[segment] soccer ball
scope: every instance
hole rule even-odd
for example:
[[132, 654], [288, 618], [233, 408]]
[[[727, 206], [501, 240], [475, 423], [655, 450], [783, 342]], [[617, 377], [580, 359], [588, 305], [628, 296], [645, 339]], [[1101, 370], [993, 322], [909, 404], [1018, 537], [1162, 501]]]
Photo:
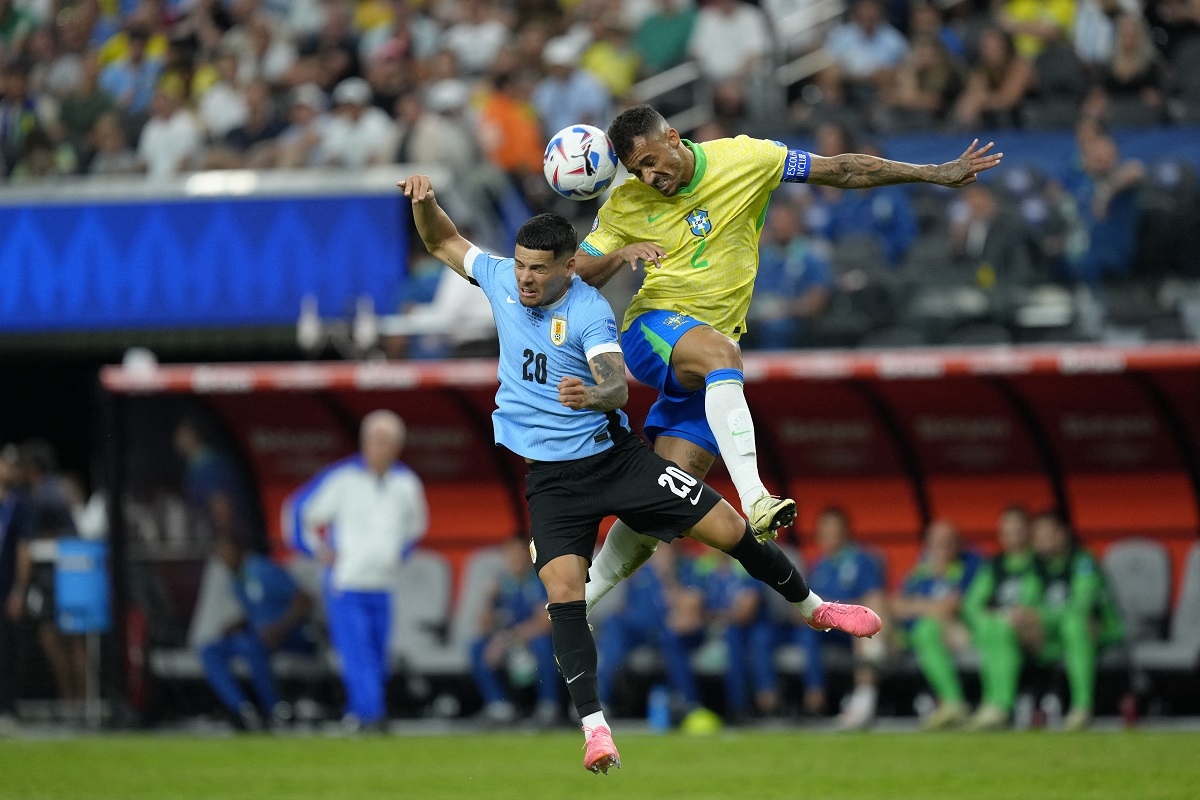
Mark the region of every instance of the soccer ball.
[[588, 125], [580, 124], [563, 128], [551, 138], [545, 150], [543, 168], [545, 178], [556, 193], [565, 198], [573, 200], [587, 200], [597, 196], [610, 186], [617, 172], [618, 159], [606, 134], [598, 128]]

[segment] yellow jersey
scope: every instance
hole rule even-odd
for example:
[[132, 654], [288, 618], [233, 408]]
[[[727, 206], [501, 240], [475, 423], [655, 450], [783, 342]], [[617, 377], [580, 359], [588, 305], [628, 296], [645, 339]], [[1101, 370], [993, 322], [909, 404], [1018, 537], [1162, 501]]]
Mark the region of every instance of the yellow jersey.
[[656, 242], [667, 252], [660, 269], [648, 264], [642, 285], [625, 314], [622, 331], [640, 314], [656, 309], [686, 314], [737, 340], [746, 329], [746, 316], [759, 263], [758, 243], [770, 195], [781, 182], [788, 151], [781, 143], [742, 136], [700, 143], [684, 142], [695, 154], [695, 170], [691, 182], [670, 198], [633, 177], [616, 187], [600, 210], [593, 228], [580, 247], [593, 256], [604, 255], [634, 242]]

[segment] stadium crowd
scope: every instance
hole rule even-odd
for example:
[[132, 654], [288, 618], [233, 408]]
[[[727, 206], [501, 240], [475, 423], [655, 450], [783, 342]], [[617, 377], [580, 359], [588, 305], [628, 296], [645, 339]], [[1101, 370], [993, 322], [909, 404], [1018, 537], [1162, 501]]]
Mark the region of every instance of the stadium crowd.
[[[1192, 163], [1182, 159], [1151, 163], [1122, 158], [1107, 128], [1185, 124], [1200, 119], [1200, 2], [1179, 0], [984, 1], [710, 0], [518, 0], [496, 4], [479, 0], [0, 0], [0, 168], [11, 184], [46, 183], [73, 175], [144, 175], [152, 181], [199, 169], [324, 167], [357, 170], [395, 161], [442, 165], [454, 173], [468, 203], [507, 220], [550, 208], [588, 223], [595, 205], [560, 202], [540, 177], [541, 154], [549, 134], [574, 121], [605, 127], [618, 109], [637, 100], [634, 83], [688, 61], [698, 67], [699, 83], [665, 91], [653, 100], [667, 113], [707, 103], [709, 122], [690, 132], [696, 141], [739, 133], [809, 141], [817, 153], [880, 152], [879, 137], [912, 131], [1076, 130], [1075, 161], [1048, 175], [1013, 157], [1003, 173], [959, 198], [918, 186], [845, 193], [788, 186], [768, 231], [751, 347], [985, 343], [1066, 338], [1103, 339], [1109, 322], [1137, 339], [1176, 339], [1199, 335], [1194, 293], [1161, 288], [1162, 276], [1196, 277], [1196, 264], [1186, 258], [1200, 208]], [[798, 55], [821, 67], [786, 87], [772, 77]]]

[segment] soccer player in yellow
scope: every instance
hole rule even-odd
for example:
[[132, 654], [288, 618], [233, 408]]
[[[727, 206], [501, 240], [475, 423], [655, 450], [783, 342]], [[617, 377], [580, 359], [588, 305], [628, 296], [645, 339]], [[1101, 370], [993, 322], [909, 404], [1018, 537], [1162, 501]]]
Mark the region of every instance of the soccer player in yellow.
[[[748, 520], [760, 538], [769, 538], [796, 519], [795, 500], [770, 496], [759, 475], [753, 424], [743, 391], [742, 359], [737, 341], [744, 330], [758, 265], [758, 241], [770, 195], [781, 182], [803, 182], [846, 188], [863, 188], [920, 181], [959, 188], [975, 181], [977, 173], [1000, 164], [1003, 153], [989, 154], [991, 143], [979, 149], [974, 141], [958, 159], [939, 165], [912, 165], [860, 154], [821, 157], [771, 141], [740, 136], [697, 144], [684, 139], [648, 104], [622, 111], [607, 130], [618, 157], [634, 177], [614, 189], [576, 255], [577, 272], [584, 281], [600, 287], [626, 264], [647, 266], [643, 284], [624, 317], [621, 343], [629, 369], [639, 381], [660, 391], [643, 427], [656, 452], [703, 480], [718, 453], [723, 457]], [[592, 566], [588, 586], [588, 607], [648, 558], [658, 542], [616, 522]]]

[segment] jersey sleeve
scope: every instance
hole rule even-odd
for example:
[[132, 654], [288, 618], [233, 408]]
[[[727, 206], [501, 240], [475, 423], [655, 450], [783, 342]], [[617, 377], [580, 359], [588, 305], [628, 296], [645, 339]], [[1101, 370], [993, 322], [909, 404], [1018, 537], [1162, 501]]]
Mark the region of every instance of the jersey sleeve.
[[584, 327], [581, 336], [582, 347], [588, 360], [598, 354], [606, 352], [620, 352], [617, 323], [610, 306], [599, 294], [589, 305], [588, 323]]
[[485, 252], [476, 247], [471, 247], [464, 258], [464, 270], [469, 277], [481, 287], [486, 294], [490, 297], [496, 284], [498, 274], [507, 260]]
[[[738, 159], [745, 167], [755, 184], [771, 191], [778, 187], [784, 176], [784, 171], [789, 158], [789, 150], [781, 143], [773, 140], [757, 139], [741, 135], [735, 138]], [[805, 166], [805, 178], [807, 174], [807, 166]], [[802, 151], [790, 151], [797, 154]]]
[[596, 257], [603, 256], [637, 240], [631, 233], [629, 221], [632, 217], [628, 204], [624, 202], [619, 186], [600, 208], [590, 232], [579, 247], [589, 254]]

